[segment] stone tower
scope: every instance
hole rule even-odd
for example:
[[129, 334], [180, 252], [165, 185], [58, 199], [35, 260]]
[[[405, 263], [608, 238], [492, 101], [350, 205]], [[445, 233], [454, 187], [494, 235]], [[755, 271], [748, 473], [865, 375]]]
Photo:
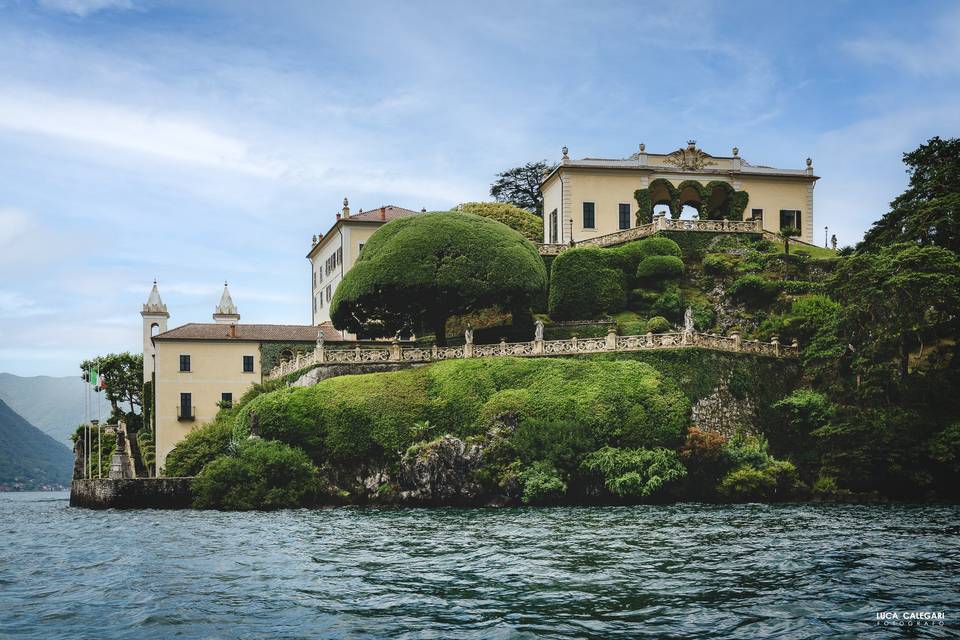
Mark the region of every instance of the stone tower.
[[157, 285], [156, 279], [147, 301], [143, 306], [141, 313], [143, 320], [143, 376], [144, 382], [150, 381], [153, 373], [155, 350], [152, 340], [152, 336], [167, 330], [167, 323], [170, 316], [165, 305], [161, 300]]
[[225, 282], [223, 292], [219, 303], [212, 316], [215, 323], [224, 324], [234, 324], [238, 323], [240, 319], [240, 315], [230, 295], [227, 282]]

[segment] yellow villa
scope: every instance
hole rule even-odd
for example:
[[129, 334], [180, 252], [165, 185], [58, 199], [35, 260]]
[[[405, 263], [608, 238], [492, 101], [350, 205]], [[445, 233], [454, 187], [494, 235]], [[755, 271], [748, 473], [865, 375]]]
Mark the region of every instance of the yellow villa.
[[[361, 209], [358, 213], [351, 215], [348, 198], [344, 198], [342, 211], [336, 214], [336, 221], [327, 233], [313, 237], [312, 246], [306, 257], [311, 263], [312, 316], [314, 325], [329, 324], [330, 320], [329, 306], [337, 286], [356, 261], [363, 246], [378, 228], [389, 221], [399, 218], [416, 215], [416, 211], [391, 205], [387, 205], [365, 212]], [[349, 339], [353, 336], [343, 333], [343, 338]]]
[[319, 338], [334, 342], [342, 338], [331, 326], [240, 324], [240, 315], [225, 283], [220, 301], [213, 314], [214, 323], [190, 323], [167, 330], [169, 315], [155, 282], [148, 299], [142, 310], [144, 345], [144, 382], [152, 383], [154, 400], [153, 425], [156, 441], [156, 466], [158, 475], [162, 475], [168, 454], [195, 426], [212, 421], [221, 407], [230, 405], [255, 384], [262, 382], [265, 373], [281, 361], [297, 359], [298, 355], [312, 351]]
[[802, 242], [813, 243], [814, 186], [818, 178], [813, 172], [812, 160], [808, 158], [803, 169], [783, 169], [751, 164], [741, 157], [736, 147], [730, 156], [714, 156], [703, 152], [692, 139], [687, 146], [666, 154], [648, 153], [642, 143], [638, 152], [624, 159], [585, 158], [578, 160], [571, 159], [566, 146], [560, 163], [544, 177], [541, 186], [544, 204], [544, 244], [570, 244], [619, 232], [651, 222], [661, 211], [674, 219], [691, 211], [701, 220], [753, 220], [759, 230], [775, 233], [785, 227], [798, 228]]

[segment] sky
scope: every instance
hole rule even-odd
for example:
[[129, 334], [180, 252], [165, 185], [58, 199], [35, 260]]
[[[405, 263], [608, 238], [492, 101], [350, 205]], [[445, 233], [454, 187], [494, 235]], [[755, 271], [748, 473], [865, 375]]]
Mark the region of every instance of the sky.
[[671, 152], [693, 139], [708, 153], [727, 155], [733, 146], [751, 163], [801, 169], [809, 155], [820, 178], [815, 191], [815, 226], [837, 234], [841, 245], [854, 243], [908, 182], [901, 156], [933, 136], [956, 137], [960, 128], [960, 5], [955, 2], [569, 2], [322, 2], [318, 1], [0, 0], [0, 370], [21, 375], [79, 375], [78, 362], [98, 354], [143, 348], [140, 310], [156, 277], [172, 323], [208, 322], [226, 280], [245, 323], [310, 323], [310, 238], [329, 229], [345, 195], [354, 211], [389, 204], [434, 211], [489, 197], [489, 186], [497, 172], [534, 160], [558, 161], [565, 144], [573, 157], [628, 157], [642, 141], [650, 152]]

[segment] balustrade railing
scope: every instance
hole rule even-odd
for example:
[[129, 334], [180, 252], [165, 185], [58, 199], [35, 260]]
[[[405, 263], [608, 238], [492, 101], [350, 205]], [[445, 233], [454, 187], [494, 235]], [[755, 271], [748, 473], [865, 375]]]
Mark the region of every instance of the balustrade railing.
[[799, 347], [795, 340], [791, 345], [781, 345], [776, 337], [769, 342], [744, 340], [736, 333], [729, 336], [691, 331], [685, 331], [618, 336], [612, 326], [605, 338], [572, 338], [564, 340], [535, 340], [528, 342], [502, 342], [493, 344], [467, 344], [454, 347], [437, 347], [405, 346], [393, 341], [387, 348], [363, 347], [329, 349], [319, 345], [310, 353], [280, 363], [267, 374], [266, 379], [275, 379], [303, 369], [323, 364], [416, 363], [454, 359], [511, 356], [528, 357], [610, 352], [625, 352], [660, 349], [699, 348], [780, 358], [795, 358], [799, 356]]
[[[674, 219], [663, 216], [657, 216], [653, 222], [612, 233], [576, 241], [576, 246], [598, 246], [603, 247], [621, 244], [642, 238], [661, 231], [685, 231], [727, 233], [764, 233], [761, 221], [757, 220], [738, 221], [734, 220], [688, 220]], [[541, 255], [557, 255], [570, 246], [565, 244], [538, 244]]]

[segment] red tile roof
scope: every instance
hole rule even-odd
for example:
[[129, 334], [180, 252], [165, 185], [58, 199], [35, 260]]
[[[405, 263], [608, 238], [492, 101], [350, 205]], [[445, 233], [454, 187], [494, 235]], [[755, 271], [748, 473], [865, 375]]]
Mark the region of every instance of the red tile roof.
[[328, 322], [318, 326], [304, 325], [235, 324], [236, 332], [235, 337], [230, 336], [231, 325], [212, 323], [189, 323], [154, 336], [154, 340], [188, 340], [278, 342], [314, 342], [317, 338], [318, 331], [322, 332], [325, 341], [343, 341], [341, 333]]
[[341, 220], [354, 221], [388, 221], [399, 218], [417, 214], [418, 212], [408, 209], [391, 205], [387, 205], [359, 213], [352, 214], [347, 218], [341, 218]]

